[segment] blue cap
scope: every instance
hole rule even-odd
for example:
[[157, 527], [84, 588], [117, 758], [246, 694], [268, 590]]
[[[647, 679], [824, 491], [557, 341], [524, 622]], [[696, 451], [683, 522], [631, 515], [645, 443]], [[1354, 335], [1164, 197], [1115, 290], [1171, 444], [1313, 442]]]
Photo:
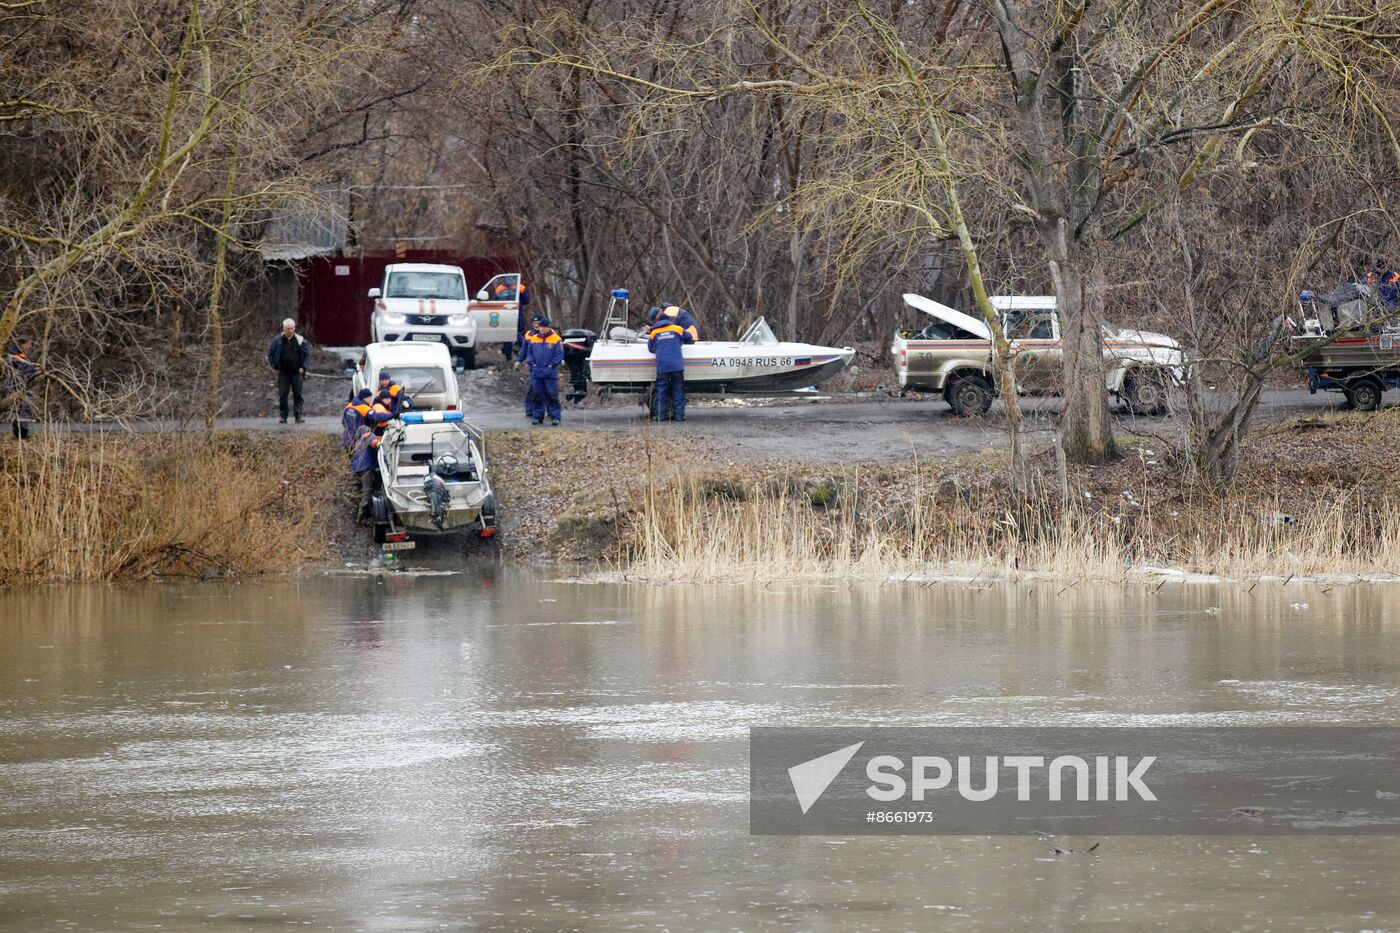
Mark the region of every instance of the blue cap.
[[392, 378], [389, 371], [385, 369], [379, 372], [378, 378], [380, 381], [389, 380]]
[[551, 326], [551, 323], [547, 317], [542, 314], [537, 314], [532, 318], [532, 322], [539, 325], [547, 327]]
[[630, 292], [626, 289], [622, 288], [612, 289], [611, 295], [614, 299], [623, 300], [627, 300], [630, 296]]
[[373, 394], [369, 388], [363, 388], [357, 393], [357, 397], [362, 400], [371, 398]]

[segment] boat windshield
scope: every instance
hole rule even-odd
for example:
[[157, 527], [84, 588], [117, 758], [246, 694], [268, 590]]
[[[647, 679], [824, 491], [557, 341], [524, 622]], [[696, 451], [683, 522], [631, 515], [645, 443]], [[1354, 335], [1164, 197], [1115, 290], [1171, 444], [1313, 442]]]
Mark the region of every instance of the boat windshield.
[[764, 318], [760, 316], [751, 324], [741, 337], [739, 342], [744, 345], [754, 346], [765, 345], [775, 345], [779, 342]]
[[463, 478], [473, 471], [473, 461], [469, 437], [465, 432], [455, 428], [439, 430], [433, 434], [431, 448], [431, 460], [434, 471], [446, 478]]

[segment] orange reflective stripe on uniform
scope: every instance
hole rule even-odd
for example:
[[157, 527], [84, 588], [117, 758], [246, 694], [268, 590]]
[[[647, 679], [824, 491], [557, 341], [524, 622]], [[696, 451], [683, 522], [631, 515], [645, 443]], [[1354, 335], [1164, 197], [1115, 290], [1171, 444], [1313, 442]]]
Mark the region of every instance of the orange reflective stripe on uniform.
[[659, 325], [652, 328], [649, 335], [654, 336], [662, 333], [671, 332], [678, 334], [682, 334], [686, 331], [677, 324], [668, 324], [666, 325]]

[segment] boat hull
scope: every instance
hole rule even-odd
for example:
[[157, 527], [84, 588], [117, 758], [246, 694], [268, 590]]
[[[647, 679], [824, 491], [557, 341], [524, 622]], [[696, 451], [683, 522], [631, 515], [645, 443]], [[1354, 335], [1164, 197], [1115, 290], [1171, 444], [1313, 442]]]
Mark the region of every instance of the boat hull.
[[[760, 393], [797, 390], [818, 385], [840, 372], [854, 357], [855, 350], [791, 343], [755, 347], [732, 343], [702, 341], [684, 347], [686, 391], [700, 393]], [[655, 359], [643, 342], [598, 341], [589, 357], [590, 379], [598, 388], [616, 392], [643, 392], [655, 381]]]

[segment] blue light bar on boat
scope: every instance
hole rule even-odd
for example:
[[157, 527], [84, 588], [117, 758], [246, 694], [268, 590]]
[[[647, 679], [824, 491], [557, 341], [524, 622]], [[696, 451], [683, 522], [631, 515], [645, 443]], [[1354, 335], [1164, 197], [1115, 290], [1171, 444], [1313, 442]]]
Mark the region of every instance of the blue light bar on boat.
[[430, 411], [428, 412], [412, 412], [403, 414], [400, 419], [404, 424], [417, 424], [451, 422], [459, 422], [464, 420], [464, 413], [460, 411]]
[[612, 290], [611, 295], [612, 298], [620, 300], [627, 300], [630, 296], [630, 292], [626, 289], [618, 288]]

